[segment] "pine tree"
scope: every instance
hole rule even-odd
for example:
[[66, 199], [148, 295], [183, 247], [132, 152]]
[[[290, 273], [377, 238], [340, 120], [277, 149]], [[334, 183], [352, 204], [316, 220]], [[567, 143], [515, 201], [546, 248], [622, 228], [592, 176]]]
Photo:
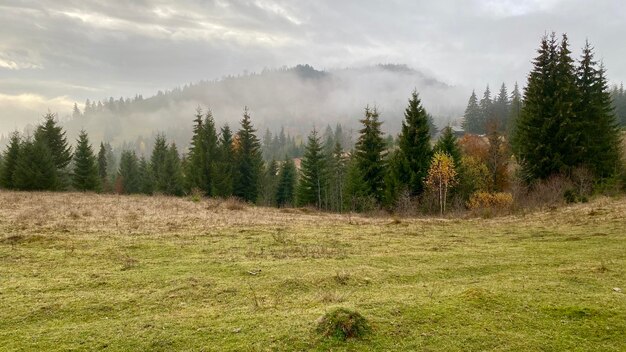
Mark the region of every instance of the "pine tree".
[[101, 187], [98, 170], [97, 160], [89, 143], [88, 136], [84, 130], [81, 130], [78, 138], [74, 156], [74, 167], [72, 175], [72, 184], [75, 189], [79, 191], [99, 191]]
[[345, 206], [352, 211], [359, 211], [370, 210], [371, 197], [369, 193], [369, 189], [368, 185], [365, 181], [357, 159], [353, 151], [352, 156], [349, 160], [347, 168], [346, 177], [345, 194], [343, 198], [345, 203]]
[[480, 109], [480, 117], [479, 122], [477, 126], [477, 134], [485, 134], [487, 122], [494, 118], [495, 114], [494, 108], [494, 104], [491, 98], [491, 90], [488, 84], [479, 105]]
[[461, 160], [461, 153], [460, 148], [458, 144], [457, 139], [453, 132], [451, 127], [448, 126], [443, 129], [443, 132], [433, 149], [434, 152], [441, 152], [445, 153], [452, 158], [457, 171], [459, 169]]
[[247, 107], [244, 110], [243, 118], [241, 122], [241, 127], [237, 134], [237, 146], [235, 152], [235, 170], [234, 195], [248, 202], [256, 202], [258, 198], [262, 164], [261, 146], [250, 120], [250, 116]]
[[221, 130], [220, 138], [218, 148], [219, 156], [216, 168], [220, 172], [216, 172], [215, 191], [215, 195], [222, 197], [227, 197], [231, 196], [233, 191], [234, 163], [234, 154], [232, 133], [228, 125], [225, 125]]
[[329, 159], [328, 170], [328, 180], [329, 206], [330, 210], [341, 212], [343, 212], [343, 197], [345, 182], [346, 166], [347, 162], [344, 156], [343, 149], [340, 142], [336, 140], [335, 146]]
[[524, 103], [519, 119], [517, 120], [512, 141], [513, 149], [518, 161], [522, 166], [524, 178], [528, 181], [536, 179], [544, 179], [561, 170], [561, 161], [556, 157], [552, 141], [556, 134], [556, 127], [554, 122], [555, 88], [554, 81], [557, 51], [555, 34], [549, 37], [543, 36], [537, 57], [533, 61], [533, 69], [529, 75], [527, 84], [524, 93]]
[[188, 160], [186, 175], [186, 180], [189, 189], [197, 188], [206, 193], [206, 182], [205, 167], [207, 156], [205, 136], [204, 129], [205, 129], [202, 110], [199, 106], [196, 110], [194, 122], [193, 133], [189, 149]]
[[514, 127], [521, 113], [522, 105], [522, 99], [517, 81], [514, 86], [514, 90], [511, 94], [510, 101], [509, 115], [507, 119], [507, 125], [505, 126], [506, 130], [509, 135], [514, 135]]
[[507, 89], [506, 84], [502, 83], [499, 93], [495, 100], [493, 104], [493, 118], [496, 120], [497, 124], [501, 131], [505, 131], [508, 125], [508, 120], [510, 113], [510, 103]]
[[395, 162], [394, 160], [394, 170], [397, 176], [399, 185], [408, 189], [410, 196], [418, 196], [422, 194], [424, 190], [424, 179], [427, 174], [432, 154], [432, 150], [430, 144], [430, 129], [428, 121], [428, 115], [423, 107], [416, 91], [413, 92], [404, 114], [404, 119], [399, 139], [399, 153]]
[[18, 131], [11, 134], [9, 143], [3, 155], [2, 162], [2, 168], [0, 174], [0, 186], [7, 189], [11, 189], [15, 188], [14, 186], [13, 177], [16, 167], [19, 156], [20, 147], [21, 143], [21, 139]]
[[121, 191], [126, 194], [131, 194], [140, 193], [141, 183], [139, 176], [138, 160], [136, 155], [134, 151], [125, 150], [121, 152], [120, 163], [119, 176], [121, 179], [122, 189]]
[[150, 163], [154, 182], [154, 191], [165, 193], [168, 187], [167, 182], [166, 165], [168, 158], [168, 148], [165, 135], [161, 134], [157, 134], [150, 159]]
[[203, 171], [204, 175], [204, 185], [202, 188], [206, 194], [211, 196], [215, 194], [214, 188], [216, 169], [215, 165], [219, 158], [218, 143], [218, 139], [214, 119], [211, 111], [210, 110], [205, 113], [204, 127], [203, 129], [204, 133], [205, 153], [206, 153]]
[[299, 181], [297, 192], [297, 201], [299, 205], [314, 205], [318, 208], [322, 208], [322, 197], [326, 180], [326, 161], [317, 131], [314, 129], [308, 137], [308, 142], [306, 146], [304, 157], [302, 158]]
[[266, 206], [274, 206], [276, 203], [276, 196], [278, 180], [278, 174], [279, 170], [278, 165], [276, 161], [272, 159], [267, 165], [263, 176], [262, 189], [262, 204]]
[[276, 205], [279, 207], [285, 207], [294, 205], [297, 176], [297, 171], [294, 163], [292, 159], [286, 158], [282, 164], [278, 176], [278, 183], [276, 191]]
[[604, 67], [597, 68], [597, 64], [594, 60], [593, 50], [590, 44], [586, 42], [577, 72], [577, 84], [580, 94], [580, 104], [578, 108], [578, 113], [581, 120], [581, 144], [583, 164], [591, 169], [594, 174], [599, 177], [609, 177], [618, 170], [620, 159], [620, 152], [619, 148], [620, 138], [620, 133], [613, 109]]
[[149, 164], [144, 156], [139, 159], [138, 168], [138, 173], [139, 185], [138, 192], [148, 195], [152, 195], [154, 191], [154, 182], [152, 173], [151, 168]]
[[475, 91], [473, 91], [470, 97], [464, 114], [463, 127], [465, 132], [469, 133], [476, 134], [480, 133], [481, 129], [482, 121], [482, 116], [481, 111]]
[[107, 152], [104, 143], [101, 142], [99, 150], [97, 159], [98, 163], [98, 172], [100, 179], [104, 182], [107, 178]]
[[167, 149], [165, 162], [161, 177], [162, 177], [163, 187], [160, 191], [167, 195], [172, 195], [179, 196], [183, 194], [183, 177], [179, 153], [175, 143], [172, 143]]
[[[366, 106], [364, 119], [360, 120], [364, 127], [359, 131], [360, 135], [355, 147], [355, 156], [357, 165], [367, 189], [367, 195], [372, 197], [379, 203], [383, 200], [384, 194], [384, 179], [386, 171], [385, 158], [385, 143], [381, 129], [381, 124], [378, 112], [376, 108], [371, 109]], [[428, 132], [426, 127], [426, 133]]]
[[42, 142], [47, 146], [52, 156], [57, 169], [58, 180], [57, 187], [63, 189], [69, 180], [69, 174], [67, 167], [72, 159], [71, 147], [69, 146], [63, 130], [57, 123], [55, 114], [49, 112], [44, 117], [44, 122], [40, 125], [37, 128], [34, 135], [35, 142]]
[[59, 185], [58, 180], [58, 171], [52, 154], [47, 144], [42, 140], [32, 140], [28, 139], [21, 144], [13, 176], [13, 185], [15, 189], [31, 191], [38, 190], [57, 190]]

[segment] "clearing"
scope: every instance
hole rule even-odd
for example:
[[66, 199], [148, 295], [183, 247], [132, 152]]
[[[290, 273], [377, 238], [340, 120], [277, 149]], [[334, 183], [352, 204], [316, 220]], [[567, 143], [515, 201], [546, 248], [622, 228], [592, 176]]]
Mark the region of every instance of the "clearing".
[[[61, 193], [26, 193], [0, 192], [0, 351], [106, 350], [111, 351], [216, 351], [313, 350], [465, 350], [531, 351], [540, 350], [626, 350], [626, 198], [604, 198], [551, 211], [489, 219], [399, 219], [325, 214], [302, 210], [265, 209], [214, 200], [194, 201], [179, 198]], [[340, 342], [316, 335], [316, 319], [337, 306], [355, 310], [368, 319], [373, 330], [367, 337]]]

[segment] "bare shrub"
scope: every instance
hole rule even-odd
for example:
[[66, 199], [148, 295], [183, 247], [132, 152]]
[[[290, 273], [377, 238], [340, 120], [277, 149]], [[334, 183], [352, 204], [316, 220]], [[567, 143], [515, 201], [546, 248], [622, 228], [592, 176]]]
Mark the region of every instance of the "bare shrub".
[[573, 184], [571, 180], [561, 175], [556, 175], [542, 181], [538, 181], [530, 186], [524, 186], [520, 182], [512, 187], [515, 204], [518, 208], [531, 208], [554, 207], [565, 204], [564, 195], [567, 190], [573, 188]]
[[513, 202], [513, 197], [511, 193], [499, 192], [475, 192], [470, 198], [466, 205], [468, 209], [476, 213], [493, 214], [499, 214], [507, 212], [512, 208]]
[[223, 202], [223, 207], [228, 210], [235, 211], [241, 211], [245, 209], [245, 204], [238, 199], [234, 197], [230, 197]]

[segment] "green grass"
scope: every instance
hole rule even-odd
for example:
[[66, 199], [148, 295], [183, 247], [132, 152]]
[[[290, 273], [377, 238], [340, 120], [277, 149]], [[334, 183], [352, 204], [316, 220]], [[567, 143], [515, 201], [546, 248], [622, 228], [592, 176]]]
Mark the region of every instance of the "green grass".
[[[0, 351], [104, 350], [109, 351], [164, 351], [367, 350], [484, 351], [626, 351], [626, 295], [612, 288], [626, 289], [626, 199], [603, 199], [554, 211], [515, 217], [457, 220], [368, 218], [250, 208], [231, 211], [219, 205], [177, 199], [86, 195], [0, 193]], [[318, 318], [339, 306], [359, 312], [368, 320], [372, 331], [361, 339], [337, 340], [320, 336], [316, 331]]]

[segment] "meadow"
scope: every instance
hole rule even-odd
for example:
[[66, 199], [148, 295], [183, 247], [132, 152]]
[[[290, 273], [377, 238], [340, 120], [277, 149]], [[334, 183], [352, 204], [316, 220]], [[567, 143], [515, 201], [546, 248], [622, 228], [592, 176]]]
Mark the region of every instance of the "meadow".
[[[626, 351], [626, 198], [596, 198], [589, 203], [492, 218], [403, 218], [321, 213], [307, 209], [273, 209], [248, 206], [235, 202], [164, 197], [102, 195], [75, 193], [25, 193], [1, 191], [0, 196], [0, 351], [306, 351], [310, 350], [357, 351]], [[371, 332], [362, 338], [343, 341], [322, 336], [315, 329], [321, 315], [339, 306], [360, 312], [371, 324]]]

